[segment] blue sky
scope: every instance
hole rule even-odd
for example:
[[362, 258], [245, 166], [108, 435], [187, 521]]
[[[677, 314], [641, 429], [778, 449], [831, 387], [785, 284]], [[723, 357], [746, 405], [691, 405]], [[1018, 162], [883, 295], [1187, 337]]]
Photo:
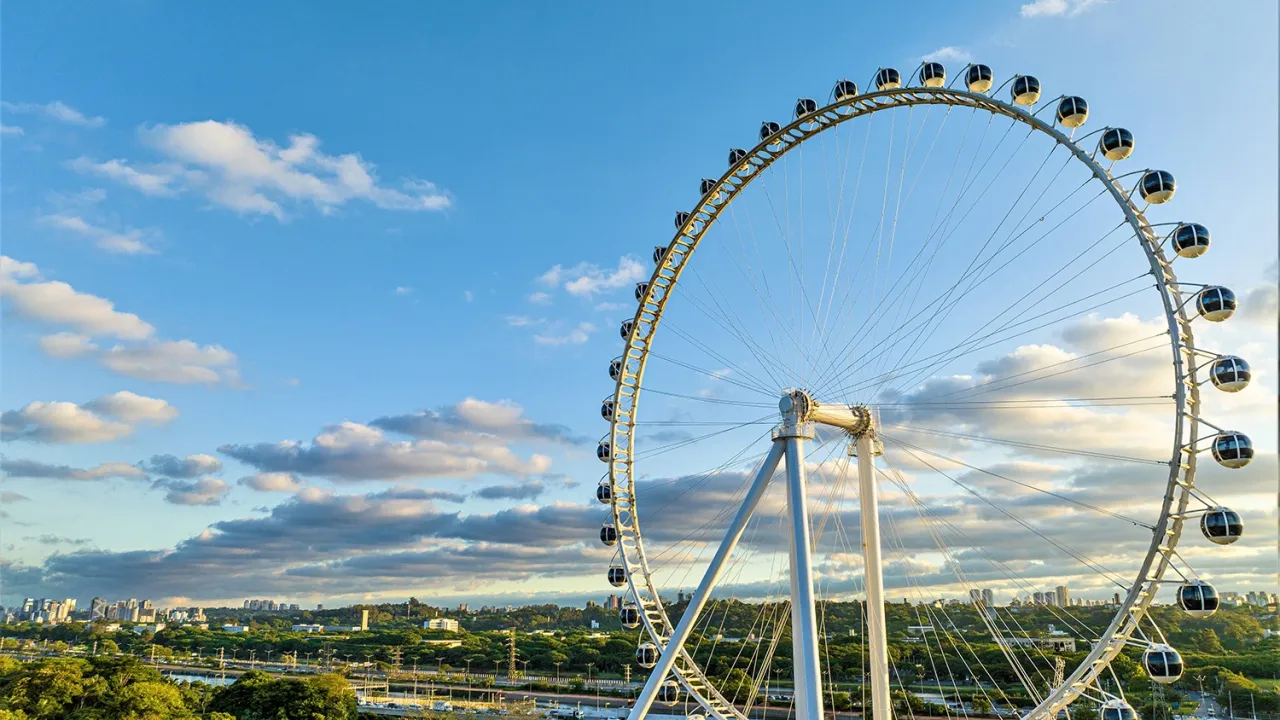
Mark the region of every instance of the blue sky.
[[[608, 362], [620, 349], [616, 325], [633, 310], [632, 285], [650, 272], [649, 248], [670, 239], [672, 213], [693, 204], [698, 178], [720, 175], [728, 147], [751, 147], [761, 119], [787, 120], [796, 96], [822, 97], [841, 76], [864, 85], [879, 65], [910, 71], [925, 56], [939, 57], [955, 73], [970, 59], [988, 63], [1001, 80], [1014, 72], [1036, 73], [1051, 98], [1063, 92], [1085, 95], [1097, 117], [1085, 130], [1121, 120], [1138, 135], [1142, 160], [1176, 172], [1180, 193], [1171, 219], [1210, 223], [1219, 246], [1195, 263], [1195, 275], [1274, 301], [1276, 229], [1276, 10], [1262, 2], [1227, 15], [1196, 3], [1016, 1], [977, 4], [914, 3], [908, 8], [819, 3], [789, 10], [781, 27], [776, 4], [745, 2], [728, 9], [670, 4], [635, 8], [395, 3], [369, 9], [296, 3], [196, 7], [147, 2], [83, 5], [49, 3], [7, 7], [3, 51], [3, 252], [24, 288], [5, 297], [2, 411], [36, 407], [5, 440], [4, 458], [83, 470], [118, 462], [92, 479], [9, 477], [3, 553], [10, 569], [0, 603], [31, 593], [124, 594], [216, 601], [263, 593], [324, 600], [435, 591], [449, 597], [596, 595], [608, 589], [585, 569], [602, 550], [553, 544], [557, 553], [528, 559], [525, 540], [487, 544], [521, 518], [545, 530], [578, 520], [602, 469], [593, 456]], [[272, 519], [280, 536], [321, 528], [336, 504], [369, 523], [395, 501], [426, 523], [475, 525], [449, 538], [451, 556], [425, 570], [389, 567], [429, 542], [394, 534], [330, 551], [386, 562], [347, 586], [313, 570], [324, 560], [286, 550], [266, 561], [300, 569], [286, 577], [251, 568], [224, 588], [148, 576], [145, 560], [216, 531], [233, 551], [231, 521], [251, 540]], [[410, 469], [350, 469], [260, 477], [281, 462], [276, 442], [341, 443], [371, 431], [388, 443], [424, 409], [427, 416]], [[1261, 370], [1252, 405], [1240, 407], [1274, 470], [1274, 379]], [[1220, 335], [1221, 341], [1256, 347], [1256, 367], [1274, 366], [1274, 325], [1265, 319]], [[173, 578], [224, 567], [176, 553]], [[702, 469], [673, 460], [652, 470], [655, 477]], [[176, 473], [151, 457], [198, 458]], [[475, 562], [492, 562], [495, 576], [466, 577]], [[1242, 565], [1232, 577], [1245, 583], [1260, 577]]]

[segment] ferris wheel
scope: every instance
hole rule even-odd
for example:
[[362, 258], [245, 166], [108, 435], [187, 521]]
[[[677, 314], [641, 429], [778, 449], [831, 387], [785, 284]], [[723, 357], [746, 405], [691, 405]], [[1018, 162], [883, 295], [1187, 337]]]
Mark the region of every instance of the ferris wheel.
[[[1205, 450], [1228, 470], [1246, 466], [1255, 452], [1248, 436], [1212, 423], [1199, 395], [1203, 379], [1230, 394], [1246, 388], [1252, 374], [1245, 360], [1196, 346], [1195, 322], [1225, 322], [1238, 306], [1227, 287], [1179, 281], [1174, 268], [1207, 252], [1211, 233], [1196, 221], [1149, 221], [1147, 212], [1172, 201], [1178, 185], [1165, 169], [1115, 170], [1136, 151], [1135, 134], [1119, 126], [1084, 132], [1091, 108], [1083, 97], [1064, 95], [1044, 103], [1039, 79], [1018, 74], [997, 86], [991, 67], [970, 63], [951, 83], [942, 64], [924, 62], [907, 79], [895, 68], [878, 68], [866, 93], [850, 80], [837, 81], [826, 103], [800, 98], [788, 123], [765, 121], [754, 149], [730, 149], [725, 172], [701, 181], [693, 208], [675, 213], [675, 237], [653, 249], [653, 275], [635, 287], [636, 312], [619, 326], [625, 352], [608, 365], [615, 391], [601, 403], [609, 428], [596, 453], [608, 468], [595, 497], [609, 508], [599, 540], [616, 551], [607, 580], [627, 592], [619, 620], [640, 633], [635, 662], [652, 672], [631, 713], [639, 719], [656, 703], [680, 699], [692, 715], [743, 719], [777, 673], [791, 673], [795, 716], [816, 719], [835, 707], [832, 690], [846, 673], [831, 656], [845, 650], [825, 615], [825, 599], [866, 597], [857, 656], [876, 720], [892, 717], [891, 693], [903, 678], [890, 673], [885, 621], [886, 585], [926, 602], [939, 585], [971, 598], [999, 656], [981, 656], [947, 616], [946, 603], [916, 604], [929, 678], [942, 691], [972, 682], [998, 706], [1004, 694], [991, 666], [1025, 687], [1024, 717], [1050, 718], [1077, 699], [1098, 704], [1103, 720], [1136, 717], [1109, 665], [1126, 647], [1141, 649], [1143, 671], [1157, 684], [1179, 679], [1184, 663], [1148, 612], [1161, 587], [1172, 583], [1181, 610], [1201, 618], [1218, 609], [1218, 595], [1177, 550], [1188, 520], [1214, 545], [1228, 545], [1243, 535], [1242, 517], [1196, 485], [1197, 460]], [[1045, 678], [1045, 655], [1009, 610], [993, 607], [983, 588], [1029, 593], [1069, 571], [1116, 592], [1107, 625], [1088, 627], [1058, 602], [1046, 608], [1090, 648], [1075, 669]], [[715, 588], [760, 598], [748, 638], [724, 638], [728, 606], [712, 600]], [[1076, 547], [1104, 523], [1116, 524], [1115, 552]], [[676, 622], [669, 616], [670, 594], [697, 582]], [[789, 668], [773, 662], [790, 644]]]

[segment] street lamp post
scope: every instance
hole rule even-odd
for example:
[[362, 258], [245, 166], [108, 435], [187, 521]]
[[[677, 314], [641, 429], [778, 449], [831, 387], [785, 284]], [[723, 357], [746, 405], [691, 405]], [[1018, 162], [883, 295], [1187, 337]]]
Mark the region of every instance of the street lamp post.
[[564, 661], [559, 661], [553, 663], [556, 669], [556, 686], [559, 687], [560, 681], [560, 668], [563, 662]]

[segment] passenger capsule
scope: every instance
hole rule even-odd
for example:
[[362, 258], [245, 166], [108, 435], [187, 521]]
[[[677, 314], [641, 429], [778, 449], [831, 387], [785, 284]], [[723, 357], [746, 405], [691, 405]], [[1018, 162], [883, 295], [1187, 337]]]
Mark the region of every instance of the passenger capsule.
[[635, 299], [639, 302], [643, 303], [647, 299], [649, 287], [649, 282], [641, 282], [636, 284], [634, 292]]
[[641, 620], [639, 609], [635, 604], [624, 604], [619, 613], [619, 619], [623, 628], [632, 629], [639, 627]]
[[643, 668], [647, 669], [651, 669], [657, 664], [659, 657], [659, 650], [655, 644], [648, 642], [644, 642], [638, 646], [635, 654], [637, 664]]
[[1225, 507], [1220, 506], [1207, 510], [1201, 517], [1201, 531], [1210, 542], [1220, 545], [1227, 545], [1236, 542], [1243, 534], [1243, 522], [1238, 512]]
[[602, 525], [600, 532], [600, 541], [606, 546], [614, 546], [617, 542], [617, 532], [615, 527], [610, 523], [607, 522]]
[[1134, 149], [1134, 138], [1131, 132], [1124, 128], [1109, 128], [1103, 132], [1099, 142], [1099, 146], [1105, 158], [1112, 161], [1124, 160], [1130, 157]]
[[1057, 111], [1057, 119], [1059, 123], [1066, 127], [1074, 129], [1084, 124], [1088, 117], [1088, 105], [1084, 99], [1076, 96], [1067, 96], [1060, 101]]
[[846, 79], [838, 81], [833, 90], [833, 95], [836, 101], [841, 101], [853, 98], [858, 95], [858, 89], [856, 83]]
[[745, 162], [748, 155], [746, 150], [734, 148], [729, 151], [728, 163], [731, 168], [740, 169], [740, 166]]
[[622, 322], [619, 329], [620, 335], [623, 339], [629, 339], [629, 338], [634, 327], [634, 322], [631, 318]]
[[1230, 318], [1237, 309], [1237, 299], [1233, 292], [1227, 288], [1219, 286], [1210, 286], [1205, 288], [1198, 294], [1196, 303], [1198, 313], [1207, 320], [1213, 322], [1221, 322]]
[[781, 130], [781, 126], [775, 122], [766, 121], [762, 123], [759, 134], [761, 142], [776, 134]]
[[945, 86], [946, 78], [946, 72], [945, 67], [942, 63], [936, 62], [927, 62], [922, 67], [919, 73], [919, 80], [922, 86], [935, 88]]
[[985, 93], [990, 90], [993, 84], [993, 73], [990, 67], [982, 64], [974, 64], [970, 65], [966, 73], [966, 85], [971, 92], [980, 93]]
[[682, 229], [688, 221], [691, 215], [691, 213], [683, 211], [678, 211], [675, 215], [674, 223], [677, 230]]
[[875, 77], [875, 83], [877, 90], [881, 91], [889, 89], [893, 89], [901, 87], [901, 76], [898, 70], [891, 68], [881, 68], [877, 73]]
[[1137, 720], [1137, 715], [1133, 708], [1126, 702], [1121, 699], [1110, 699], [1103, 703], [1099, 711], [1099, 720]]
[[1011, 98], [1014, 103], [1021, 106], [1031, 106], [1039, 101], [1041, 94], [1041, 87], [1040, 82], [1036, 77], [1027, 75], [1019, 75], [1014, 80], [1011, 87]]
[[621, 587], [627, 584], [627, 576], [626, 569], [620, 565], [614, 565], [609, 568], [607, 576], [609, 583], [615, 587]]
[[1237, 356], [1223, 356], [1214, 361], [1210, 366], [1209, 375], [1214, 386], [1220, 390], [1232, 393], [1238, 392], [1248, 386], [1251, 379], [1251, 370], [1247, 362]]
[[610, 362], [609, 371], [609, 377], [616, 382], [621, 378], [623, 368], [621, 359], [615, 359]]
[[1194, 618], [1206, 618], [1214, 614], [1219, 606], [1219, 597], [1214, 586], [1198, 579], [1178, 587], [1177, 602], [1184, 612]]
[[704, 198], [710, 197], [713, 199], [719, 196], [718, 187], [719, 189], [719, 180], [704, 178], [700, 181], [700, 196]]
[[673, 703], [678, 702], [680, 695], [680, 686], [674, 681], [666, 681], [660, 687], [658, 693], [658, 701], [665, 703]]
[[1143, 654], [1143, 665], [1150, 679], [1158, 684], [1171, 684], [1179, 679], [1183, 675], [1184, 664], [1180, 654], [1173, 648], [1164, 644], [1151, 644]]
[[1162, 204], [1172, 199], [1176, 191], [1176, 183], [1172, 174], [1162, 170], [1150, 170], [1143, 175], [1139, 187], [1142, 198], [1152, 204]]
[[598, 483], [596, 494], [597, 500], [603, 504], [608, 504], [612, 502], [612, 484], [607, 476]]
[[668, 246], [659, 245], [654, 247], [652, 255], [652, 259], [655, 265], [660, 265], [668, 250]]
[[1230, 469], [1238, 469], [1244, 467], [1250, 463], [1254, 455], [1254, 449], [1250, 439], [1245, 435], [1237, 431], [1229, 431], [1218, 434], [1213, 440], [1211, 447], [1211, 454], [1220, 465]]
[[608, 421], [613, 421], [615, 405], [613, 398], [609, 398], [602, 402], [601, 410], [601, 414], [604, 419]]
[[1204, 226], [1197, 223], [1184, 223], [1177, 226], [1173, 234], [1172, 242], [1174, 250], [1178, 256], [1186, 258], [1194, 258], [1202, 256], [1209, 248], [1211, 240], [1210, 233]]
[[597, 458], [603, 462], [609, 462], [612, 458], [611, 442], [602, 439], [598, 444], [597, 451]]
[[815, 100], [806, 98], [801, 98], [797, 100], [794, 111], [797, 119], [803, 118], [816, 112], [818, 107]]

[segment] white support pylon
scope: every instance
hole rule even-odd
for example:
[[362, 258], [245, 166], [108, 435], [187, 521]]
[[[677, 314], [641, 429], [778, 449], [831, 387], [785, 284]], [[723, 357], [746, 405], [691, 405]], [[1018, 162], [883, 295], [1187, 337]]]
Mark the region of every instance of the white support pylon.
[[860, 496], [860, 512], [865, 570], [866, 612], [869, 636], [869, 671], [872, 690], [873, 720], [893, 720], [890, 696], [885, 611], [883, 596], [883, 580], [874, 458], [877, 450], [873, 424], [869, 423], [867, 429], [855, 436]]
[[792, 530], [791, 547], [791, 619], [792, 627], [794, 694], [797, 718], [803, 720], [821, 720], [823, 713], [823, 690], [819, 655], [817, 623], [812, 571], [811, 532], [808, 511], [804, 444], [807, 437], [797, 434], [786, 438], [787, 450], [788, 504]]

